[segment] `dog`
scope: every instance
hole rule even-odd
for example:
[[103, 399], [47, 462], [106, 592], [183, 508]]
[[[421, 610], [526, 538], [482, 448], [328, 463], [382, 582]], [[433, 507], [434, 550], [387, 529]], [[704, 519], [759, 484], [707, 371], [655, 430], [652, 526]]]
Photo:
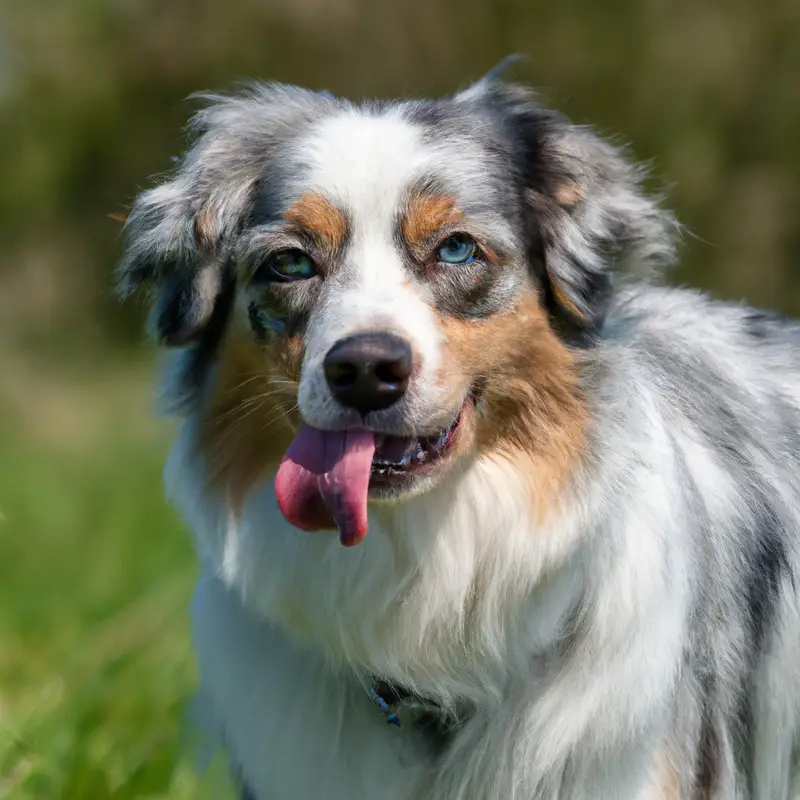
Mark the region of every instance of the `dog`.
[[282, 84], [254, 84], [229, 95], [206, 95], [191, 124], [191, 145], [171, 176], [137, 197], [127, 220], [119, 283], [123, 294], [150, 287], [152, 334], [166, 347], [165, 400], [184, 421], [164, 471], [167, 490], [195, 537], [202, 573], [192, 605], [193, 635], [211, 727], [227, 749], [244, 797], [260, 800], [621, 800], [776, 800], [800, 796], [800, 621], [800, 327], [788, 319], [667, 285], [663, 272], [674, 261], [681, 228], [624, 149], [542, 105], [533, 90], [491, 76], [442, 99], [358, 103]]

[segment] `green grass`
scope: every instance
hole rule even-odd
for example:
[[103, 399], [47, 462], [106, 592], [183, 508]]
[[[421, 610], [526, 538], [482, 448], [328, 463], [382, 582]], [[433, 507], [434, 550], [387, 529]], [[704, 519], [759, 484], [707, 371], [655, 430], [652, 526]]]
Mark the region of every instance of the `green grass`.
[[147, 407], [139, 407], [139, 421], [131, 419], [117, 392], [104, 397], [78, 421], [67, 415], [59, 424], [59, 438], [18, 421], [13, 412], [0, 414], [0, 602], [0, 800], [126, 800], [130, 798], [223, 799], [230, 797], [223, 765], [219, 764], [201, 779], [195, 774], [187, 745], [186, 705], [197, 681], [190, 644], [187, 607], [197, 572], [188, 536], [162, 498], [161, 469], [167, 446], [166, 431], [144, 423]]

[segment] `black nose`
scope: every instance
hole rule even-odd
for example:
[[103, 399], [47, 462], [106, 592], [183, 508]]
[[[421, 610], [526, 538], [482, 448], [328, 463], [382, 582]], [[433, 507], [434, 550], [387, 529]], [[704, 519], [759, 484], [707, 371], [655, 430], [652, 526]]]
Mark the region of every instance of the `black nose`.
[[328, 352], [324, 361], [324, 373], [332, 393], [342, 404], [358, 411], [363, 415], [389, 407], [403, 395], [407, 388], [412, 369], [412, 355], [410, 346], [405, 340], [387, 333], [366, 333], [352, 336], [337, 342]]

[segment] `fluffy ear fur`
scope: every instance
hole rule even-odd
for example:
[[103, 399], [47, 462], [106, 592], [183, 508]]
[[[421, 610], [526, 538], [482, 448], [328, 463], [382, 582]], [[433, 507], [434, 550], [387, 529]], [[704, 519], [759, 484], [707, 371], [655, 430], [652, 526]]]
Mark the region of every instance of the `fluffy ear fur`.
[[120, 269], [119, 290], [124, 297], [146, 284], [155, 292], [151, 325], [154, 336], [165, 345], [178, 346], [198, 342], [211, 320], [218, 302], [233, 274], [230, 261], [236, 238], [257, 204], [265, 199], [264, 185], [275, 144], [301, 122], [335, 102], [331, 96], [276, 84], [259, 84], [233, 96], [201, 95], [208, 105], [189, 122], [194, 145], [180, 160], [175, 174], [163, 184], [142, 193], [136, 200], [125, 225], [127, 245]]
[[226, 280], [230, 279], [227, 261], [230, 253], [230, 245], [247, 213], [255, 187], [253, 178], [230, 173], [220, 159], [209, 159], [214, 137], [208, 131], [200, 136], [194, 146], [181, 161], [176, 175], [170, 180], [141, 194], [137, 199], [126, 222], [127, 246], [120, 269], [119, 291], [125, 297], [145, 284], [154, 294], [150, 326], [154, 336], [166, 346], [183, 346], [199, 340], [211, 317]]
[[674, 259], [675, 218], [660, 208], [657, 199], [646, 196], [640, 189], [645, 171], [629, 162], [623, 152], [587, 129], [572, 124], [560, 114], [541, 108], [530, 90], [485, 79], [460, 95], [467, 102], [491, 105], [503, 120], [510, 145], [525, 217], [531, 263], [545, 289], [546, 301], [558, 323], [580, 332], [590, 332], [602, 324], [611, 296], [614, 272], [626, 267], [642, 270], [660, 269]]

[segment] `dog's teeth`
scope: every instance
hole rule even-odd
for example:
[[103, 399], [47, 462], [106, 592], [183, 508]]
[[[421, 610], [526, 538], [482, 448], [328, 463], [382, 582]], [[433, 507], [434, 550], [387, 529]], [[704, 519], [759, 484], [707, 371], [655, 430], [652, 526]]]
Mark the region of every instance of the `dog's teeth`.
[[[435, 436], [415, 440], [412, 446], [397, 461], [374, 459], [372, 467], [373, 474], [380, 476], [394, 476], [401, 475], [414, 468], [424, 464], [439, 457], [446, 446], [453, 427], [442, 430]], [[382, 434], [376, 434], [376, 445], [382, 445], [389, 437]]]

